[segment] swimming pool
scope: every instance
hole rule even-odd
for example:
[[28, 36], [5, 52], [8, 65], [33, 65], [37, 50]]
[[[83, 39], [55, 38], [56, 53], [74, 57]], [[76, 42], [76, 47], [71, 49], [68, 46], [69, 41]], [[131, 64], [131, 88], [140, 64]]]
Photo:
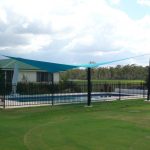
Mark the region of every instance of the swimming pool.
[[[59, 94], [48, 94], [30, 95], [18, 95], [20, 94], [12, 95], [6, 95], [5, 98], [4, 104], [5, 108], [11, 108], [28, 107], [37, 106], [54, 105], [69, 104], [82, 103], [87, 104], [87, 93], [63, 93]], [[131, 94], [122, 93], [112, 92], [96, 92], [91, 94], [91, 102], [96, 102], [109, 101], [113, 101], [119, 99], [123, 100], [130, 99], [141, 98], [142, 96], [143, 95]]]
[[[67, 101], [71, 100], [69, 101], [78, 100], [87, 100], [87, 93], [70, 93], [66, 94], [53, 94], [55, 95], [50, 94], [34, 95], [10, 95], [6, 96], [6, 99], [9, 100], [21, 102], [26, 102], [43, 101], [59, 101], [63, 100], [61, 101], [67, 100]], [[101, 99], [106, 98], [121, 97], [134, 96], [130, 94], [118, 93], [114, 93], [106, 92], [108, 93], [104, 92], [106, 93], [92, 93], [91, 95], [91, 99]]]

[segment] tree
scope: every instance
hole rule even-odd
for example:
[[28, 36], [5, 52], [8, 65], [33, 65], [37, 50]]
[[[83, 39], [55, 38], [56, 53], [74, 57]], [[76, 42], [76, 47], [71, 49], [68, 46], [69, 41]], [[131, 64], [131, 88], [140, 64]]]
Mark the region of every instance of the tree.
[[[147, 76], [147, 67], [135, 65], [136, 64], [132, 64], [130, 65], [123, 65], [125, 66], [118, 65], [114, 67], [107, 67], [93, 68], [92, 71], [92, 79], [95, 80], [111, 79], [112, 80], [120, 79], [129, 80], [145, 80]], [[76, 69], [72, 70], [61, 73], [61, 79], [74, 80], [86, 80], [86, 71], [85, 69], [79, 70], [81, 69]]]

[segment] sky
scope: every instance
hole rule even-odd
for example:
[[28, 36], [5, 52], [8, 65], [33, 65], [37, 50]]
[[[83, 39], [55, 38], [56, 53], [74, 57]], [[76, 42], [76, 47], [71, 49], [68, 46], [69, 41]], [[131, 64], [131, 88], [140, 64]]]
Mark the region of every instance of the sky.
[[[52, 62], [70, 64], [83, 64], [91, 62], [100, 62], [118, 59], [122, 58], [150, 53], [150, 0], [0, 0], [0, 55], [5, 55]], [[123, 62], [118, 64], [130, 64], [147, 65], [149, 60], [149, 56], [132, 59]]]

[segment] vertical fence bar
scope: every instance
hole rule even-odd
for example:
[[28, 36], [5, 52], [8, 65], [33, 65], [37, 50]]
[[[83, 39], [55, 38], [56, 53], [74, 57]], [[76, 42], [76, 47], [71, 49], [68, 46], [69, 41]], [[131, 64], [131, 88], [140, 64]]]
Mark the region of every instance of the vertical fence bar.
[[52, 83], [51, 87], [52, 85], [51, 90], [52, 90], [51, 95], [52, 107], [54, 104], [54, 74], [52, 72]]
[[3, 107], [5, 110], [5, 89], [4, 87], [4, 91], [3, 102]]
[[148, 74], [148, 84], [147, 82], [148, 86], [148, 91], [147, 96], [147, 100], [150, 100], [150, 59], [149, 61]]
[[119, 91], [119, 100], [121, 100], [121, 83], [119, 81], [118, 85]]
[[143, 86], [142, 90], [143, 88], [143, 100], [145, 97], [145, 83], [142, 83], [142, 88]]
[[4, 94], [3, 98], [4, 96], [3, 105], [4, 110], [6, 107], [6, 102], [5, 104], [6, 100], [5, 102], [6, 98], [6, 71], [5, 71], [4, 84]]

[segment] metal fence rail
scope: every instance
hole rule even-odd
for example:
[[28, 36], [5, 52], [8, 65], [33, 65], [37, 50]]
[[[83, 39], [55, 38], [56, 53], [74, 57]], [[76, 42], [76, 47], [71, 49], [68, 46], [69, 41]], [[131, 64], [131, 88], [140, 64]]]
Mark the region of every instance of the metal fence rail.
[[[17, 87], [17, 92], [16, 94], [12, 94], [12, 88], [11, 83], [8, 83], [4, 85], [0, 85], [0, 107], [6, 108], [23, 107], [35, 106], [48, 105], [56, 105], [65, 104], [78, 103], [82, 103], [86, 104], [87, 102], [87, 84], [83, 83], [82, 84], [71, 82], [62, 82], [64, 83], [57, 84], [25, 83], [19, 83]], [[116, 83], [118, 84], [110, 83], [112, 84], [104, 83], [93, 83], [92, 86], [92, 93], [91, 102], [109, 101], [116, 100], [134, 99], [141, 98], [146, 98], [147, 94], [147, 88], [145, 84], [143, 83], [138, 84], [132, 83], [128, 84], [124, 83]]]

